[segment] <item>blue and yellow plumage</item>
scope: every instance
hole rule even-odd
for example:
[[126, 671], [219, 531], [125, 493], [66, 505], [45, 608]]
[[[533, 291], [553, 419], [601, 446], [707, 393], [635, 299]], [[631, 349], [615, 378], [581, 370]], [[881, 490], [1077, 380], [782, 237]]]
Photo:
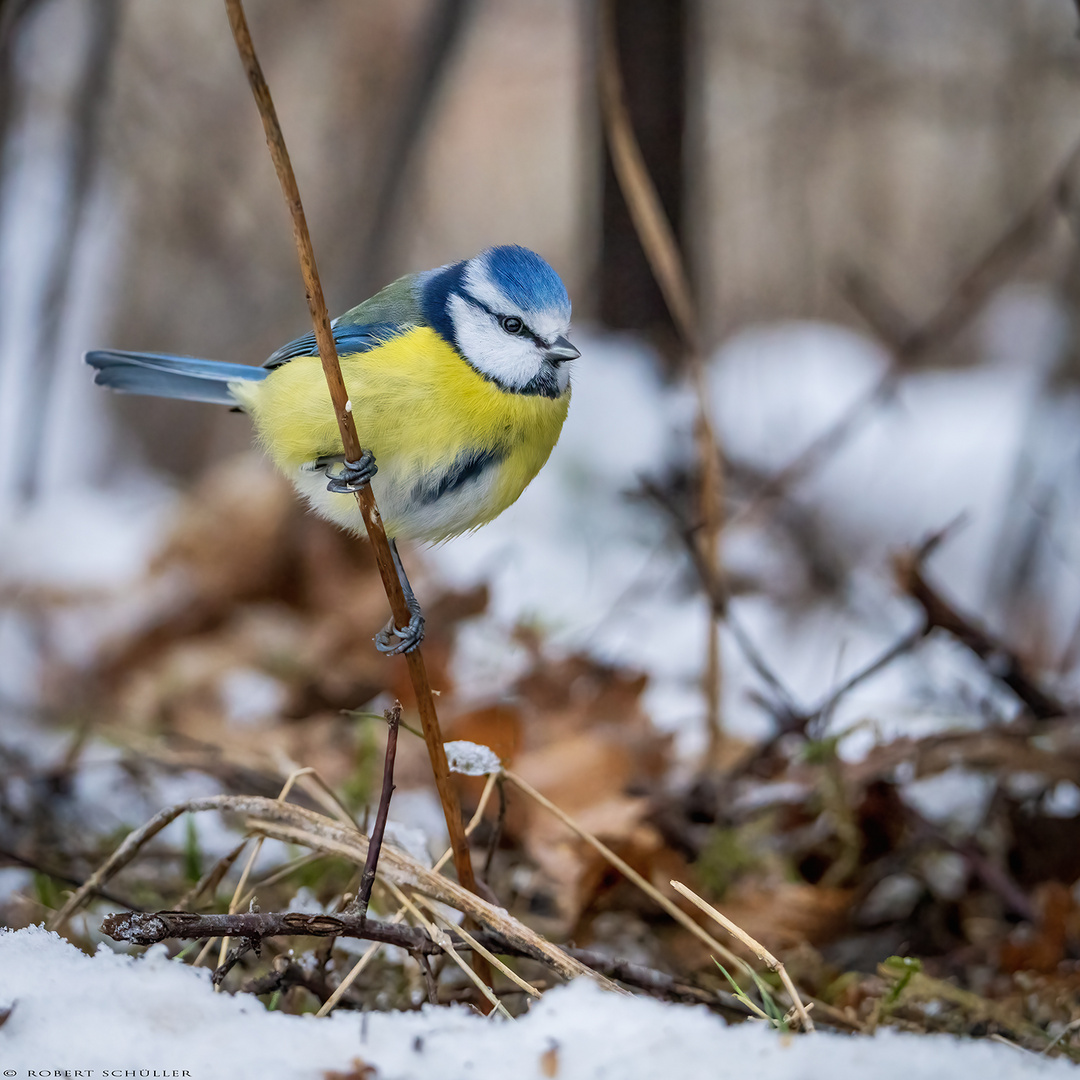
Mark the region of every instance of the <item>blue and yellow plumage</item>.
[[537, 254], [517, 246], [494, 247], [469, 260], [401, 278], [332, 323], [360, 442], [374, 458], [375, 470], [344, 462], [343, 477], [332, 471], [343, 458], [342, 443], [312, 334], [276, 351], [261, 368], [159, 354], [103, 351], [87, 353], [87, 362], [97, 369], [96, 382], [121, 391], [236, 405], [251, 415], [260, 443], [316, 511], [348, 529], [363, 530], [349, 481], [371, 483], [389, 537], [441, 541], [487, 523], [514, 502], [548, 459], [566, 418], [570, 396], [568, 362], [580, 354], [568, 341], [570, 302], [559, 276]]

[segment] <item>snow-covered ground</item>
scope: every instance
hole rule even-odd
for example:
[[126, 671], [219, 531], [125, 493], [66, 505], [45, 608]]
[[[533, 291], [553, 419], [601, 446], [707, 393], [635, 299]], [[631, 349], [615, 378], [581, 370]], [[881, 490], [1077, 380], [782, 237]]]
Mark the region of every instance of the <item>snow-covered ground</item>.
[[213, 993], [207, 972], [168, 960], [164, 946], [154, 946], [142, 958], [121, 957], [104, 948], [90, 958], [56, 936], [34, 927], [15, 932], [0, 931], [0, 1008], [12, 1008], [0, 1031], [0, 1074], [6, 1077], [189, 1077], [193, 1080], [315, 1080], [338, 1074], [365, 1080], [526, 1080], [557, 1077], [561, 1080], [652, 1080], [667, 1076], [690, 1080], [753, 1076], [757, 1080], [912, 1080], [952, 1080], [956, 1076], [982, 1075], [1002, 1080], [1073, 1075], [1073, 1065], [1002, 1045], [884, 1031], [872, 1038], [835, 1035], [784, 1036], [753, 1022], [731, 1027], [702, 1007], [678, 1006], [606, 992], [583, 980], [551, 990], [518, 1021], [489, 1020], [462, 1006], [403, 1013], [337, 1013], [324, 1020], [267, 1011], [256, 998]]

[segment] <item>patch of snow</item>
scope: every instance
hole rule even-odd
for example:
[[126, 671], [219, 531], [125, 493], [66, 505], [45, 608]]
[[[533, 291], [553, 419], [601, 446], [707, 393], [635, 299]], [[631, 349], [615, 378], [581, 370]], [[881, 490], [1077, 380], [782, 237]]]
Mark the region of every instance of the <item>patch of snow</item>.
[[448, 760], [450, 771], [471, 776], [482, 776], [501, 770], [501, 762], [497, 755], [487, 746], [463, 740], [445, 742], [444, 747]]
[[218, 692], [228, 722], [235, 727], [255, 727], [280, 715], [287, 701], [288, 691], [281, 681], [261, 671], [250, 668], [234, 668], [225, 673], [218, 682]]
[[1069, 818], [1076, 817], [1080, 810], [1080, 787], [1068, 780], [1061, 780], [1046, 795], [1043, 802], [1043, 812], [1052, 817]]
[[947, 826], [958, 835], [970, 835], [982, 824], [996, 785], [995, 777], [972, 771], [961, 766], [955, 766], [937, 774], [910, 782], [900, 789], [902, 797], [922, 816], [933, 823]]
[[1073, 1065], [987, 1042], [964, 1041], [945, 1035], [909, 1035], [886, 1030], [871, 1038], [821, 1033], [808, 1037], [783, 1037], [759, 1024], [729, 1025], [700, 1006], [675, 1005], [607, 992], [584, 980], [550, 990], [526, 1015], [514, 1022], [482, 1018], [463, 1006], [391, 1013], [338, 1011], [325, 1019], [270, 1012], [254, 997], [213, 993], [208, 971], [169, 960], [164, 946], [153, 946], [142, 958], [122, 957], [102, 948], [91, 958], [53, 934], [37, 927], [0, 934], [0, 967], [4, 972], [3, 997], [15, 1005], [0, 1034], [0, 1067], [19, 1078], [78, 1069], [93, 1079], [150, 1069], [149, 1075], [240, 1080], [317, 1080], [329, 1070], [347, 1072], [354, 1062], [373, 1067], [377, 1076], [405, 1080], [538, 1080], [554, 1074], [562, 1080], [649, 1080], [670, 1074], [684, 1080], [714, 1080], [719, 1074], [769, 1080], [827, 1076], [832, 1080], [909, 1080], [951, 1080], [958, 1075], [984, 1075], [1006, 1080], [1073, 1076]]

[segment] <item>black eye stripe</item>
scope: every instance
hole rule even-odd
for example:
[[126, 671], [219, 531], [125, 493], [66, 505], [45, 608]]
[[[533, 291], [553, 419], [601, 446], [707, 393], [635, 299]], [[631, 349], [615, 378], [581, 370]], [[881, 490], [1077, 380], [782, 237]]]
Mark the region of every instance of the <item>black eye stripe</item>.
[[[485, 312], [501, 324], [502, 319], [509, 318], [519, 318], [515, 316], [500, 315], [484, 302], [476, 297], [458, 292], [454, 293], [467, 303]], [[530, 330], [527, 324], [522, 319], [522, 329], [516, 336], [530, 339], [541, 349], [548, 348], [547, 343]]]

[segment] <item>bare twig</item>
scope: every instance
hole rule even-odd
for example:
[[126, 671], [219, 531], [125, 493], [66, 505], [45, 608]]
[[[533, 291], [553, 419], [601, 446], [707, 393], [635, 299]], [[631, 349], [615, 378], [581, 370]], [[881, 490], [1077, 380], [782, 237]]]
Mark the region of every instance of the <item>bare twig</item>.
[[699, 580], [709, 600], [715, 618], [725, 620], [736, 642], [750, 665], [775, 695], [776, 701], [767, 703], [767, 707], [777, 718], [782, 728], [794, 718], [802, 715], [802, 711], [779, 677], [767, 663], [731, 609], [726, 583], [713, 572], [695, 539], [695, 529], [686, 521], [682, 511], [670, 494], [661, 486], [644, 477], [640, 481], [642, 491], [668, 513], [694, 565]]
[[370, 835], [367, 854], [357, 898], [348, 910], [358, 915], [362, 923], [366, 914], [374, 881], [387, 820], [389, 805], [394, 786], [394, 767], [396, 755], [398, 731], [401, 717], [401, 703], [396, 703], [393, 708], [385, 711], [388, 729], [382, 788], [375, 823]]
[[[236, 44], [261, 116], [271, 157], [292, 219], [294, 235], [317, 345], [346, 457], [358, 461], [362, 450], [353, 419], [348, 394], [342, 375], [303, 208], [291, 162], [269, 90], [256, 55], [241, 0], [224, 0]], [[459, 882], [470, 891], [477, 890], [470, 853], [464, 834], [457, 791], [451, 780], [432, 692], [421, 650], [417, 647], [405, 655], [453, 851]], [[369, 484], [355, 494], [396, 625], [405, 627], [411, 617], [372, 490]]]

